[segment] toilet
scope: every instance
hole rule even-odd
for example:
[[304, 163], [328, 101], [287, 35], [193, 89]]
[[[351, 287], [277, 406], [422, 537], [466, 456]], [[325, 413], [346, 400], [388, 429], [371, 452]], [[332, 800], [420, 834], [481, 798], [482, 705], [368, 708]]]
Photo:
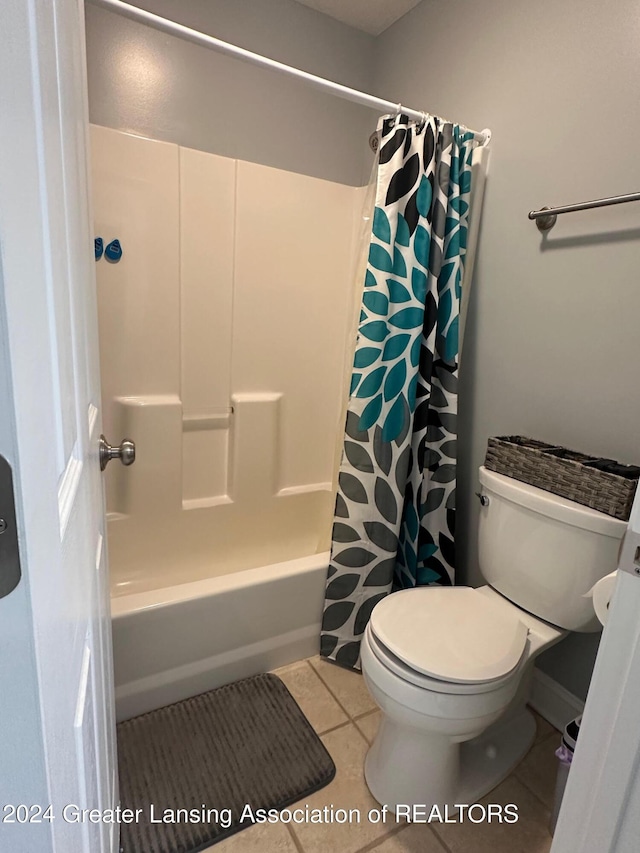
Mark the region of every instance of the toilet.
[[361, 646], [362, 671], [367, 687], [383, 713], [379, 729], [365, 760], [365, 777], [372, 795], [384, 806], [427, 804], [450, 807], [476, 802], [510, 773], [531, 746], [535, 735], [535, 720], [526, 707], [535, 657], [572, 631], [589, 632], [600, 630], [589, 593], [596, 581], [617, 567], [618, 553], [627, 523], [482, 467], [480, 471], [479, 565], [487, 585], [476, 589], [468, 587], [423, 587], [400, 591], [384, 598], [373, 610]]

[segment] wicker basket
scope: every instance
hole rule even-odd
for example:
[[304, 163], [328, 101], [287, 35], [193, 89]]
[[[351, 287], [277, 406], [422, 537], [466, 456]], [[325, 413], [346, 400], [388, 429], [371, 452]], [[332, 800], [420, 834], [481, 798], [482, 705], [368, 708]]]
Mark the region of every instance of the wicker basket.
[[640, 467], [622, 465], [610, 459], [599, 459], [556, 446], [520, 436], [489, 437], [485, 464], [488, 469], [524, 482], [623, 520], [628, 520], [640, 473]]

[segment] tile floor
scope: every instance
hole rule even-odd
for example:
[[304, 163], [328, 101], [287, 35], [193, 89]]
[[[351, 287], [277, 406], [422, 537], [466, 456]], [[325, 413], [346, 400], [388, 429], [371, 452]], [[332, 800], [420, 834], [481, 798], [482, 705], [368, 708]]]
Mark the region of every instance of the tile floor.
[[558, 731], [537, 715], [538, 733], [533, 747], [514, 773], [481, 802], [518, 804], [519, 821], [513, 824], [488, 823], [416, 824], [372, 824], [365, 818], [370, 809], [378, 806], [368, 791], [363, 775], [364, 757], [377, 729], [379, 715], [360, 675], [315, 658], [276, 670], [322, 739], [336, 764], [337, 772], [333, 781], [306, 801], [312, 809], [332, 804], [337, 808], [357, 808], [364, 819], [360, 824], [341, 824], [255, 825], [210, 848], [207, 853], [388, 853], [548, 853], [551, 843], [548, 826], [554, 791], [557, 762], [553, 754], [559, 742]]

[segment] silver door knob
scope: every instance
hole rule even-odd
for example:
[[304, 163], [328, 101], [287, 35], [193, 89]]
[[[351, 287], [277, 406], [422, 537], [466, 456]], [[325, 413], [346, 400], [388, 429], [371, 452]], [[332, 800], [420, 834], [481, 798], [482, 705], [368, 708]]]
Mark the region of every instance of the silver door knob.
[[134, 463], [136, 456], [136, 452], [135, 443], [129, 439], [124, 439], [119, 446], [113, 446], [109, 445], [104, 435], [101, 435], [99, 445], [99, 455], [101, 471], [104, 471], [108, 463], [112, 459], [119, 458], [123, 465], [128, 466]]

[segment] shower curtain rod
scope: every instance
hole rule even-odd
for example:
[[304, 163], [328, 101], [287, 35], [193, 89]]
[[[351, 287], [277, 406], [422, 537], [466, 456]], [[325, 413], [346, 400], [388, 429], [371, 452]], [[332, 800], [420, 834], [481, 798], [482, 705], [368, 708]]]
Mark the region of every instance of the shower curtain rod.
[[[86, 0], [94, 5], [122, 15], [136, 21], [146, 24], [156, 29], [257, 66], [289, 75], [310, 85], [341, 98], [386, 113], [403, 114], [416, 121], [423, 121], [427, 114], [421, 111], [411, 110], [403, 106], [334, 82], [236, 46], [118, 0]], [[482, 145], [488, 144], [491, 138], [491, 131], [485, 128], [482, 132], [472, 131], [475, 140]]]

